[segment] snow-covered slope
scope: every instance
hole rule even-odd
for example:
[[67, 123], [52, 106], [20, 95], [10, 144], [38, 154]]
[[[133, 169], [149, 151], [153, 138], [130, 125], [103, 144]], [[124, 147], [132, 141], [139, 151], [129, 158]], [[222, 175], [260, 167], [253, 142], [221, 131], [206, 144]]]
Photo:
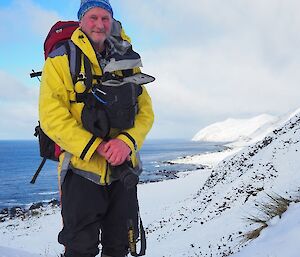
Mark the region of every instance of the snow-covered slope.
[[271, 126], [278, 121], [278, 118], [267, 114], [263, 114], [249, 119], [235, 119], [229, 118], [224, 121], [215, 123], [208, 126], [200, 130], [192, 139], [194, 141], [224, 142], [243, 141], [248, 141], [254, 136], [250, 136], [255, 133], [259, 133], [258, 128], [262, 132], [266, 132], [266, 129]]
[[[289, 237], [300, 237], [300, 222], [292, 224], [298, 228], [287, 225], [292, 230], [286, 231], [290, 236], [281, 237], [281, 240], [289, 240], [288, 244], [281, 241], [281, 251], [285, 255], [275, 255], [273, 249], [274, 247], [266, 242], [274, 242], [275, 238], [267, 240], [272, 230], [277, 233], [282, 223], [286, 224], [287, 220], [283, 219], [262, 233], [262, 237], [245, 246], [242, 235], [253, 228], [245, 221], [245, 217], [261, 215], [256, 206], [258, 202], [263, 202], [267, 200], [266, 194], [276, 193], [288, 197], [299, 189], [300, 179], [300, 116], [297, 111], [287, 122], [277, 128], [261, 141], [244, 148], [233, 155], [227, 157], [217, 165], [211, 165], [213, 169], [200, 170], [187, 173], [182, 173], [179, 179], [139, 185], [139, 190], [141, 213], [147, 233], [147, 257], [180, 257], [207, 256], [220, 257], [238, 254], [235, 256], [259, 256], [250, 254], [257, 245], [262, 245], [261, 241], [265, 241], [264, 255], [260, 256], [295, 257], [300, 256], [293, 253], [300, 253], [300, 244]], [[55, 256], [62, 251], [62, 247], [56, 242], [57, 234], [61, 226], [60, 216], [58, 210], [52, 214], [43, 216], [39, 218], [33, 217], [26, 221], [14, 220], [0, 224], [0, 245], [20, 249], [50, 257]], [[300, 217], [300, 207], [293, 207], [289, 215], [284, 217]], [[0, 247], [0, 257], [8, 256], [15, 257], [17, 256], [9, 255]], [[179, 160], [189, 162], [190, 158]], [[217, 158], [215, 153], [212, 159]]]
[[287, 211], [283, 214], [280, 220], [278, 216], [272, 219], [268, 227], [264, 230], [262, 232], [259, 238], [250, 243], [247, 247], [243, 248], [240, 252], [231, 257], [266, 257], [270, 256], [275, 257], [299, 257], [299, 247], [296, 246], [299, 244], [300, 228], [300, 203], [296, 204], [291, 204]]
[[[266, 194], [278, 193], [285, 197], [298, 190], [300, 183], [300, 164], [298, 160], [300, 156], [300, 116], [296, 115], [281, 127], [277, 129], [263, 140], [242, 150], [232, 157], [228, 158], [222, 162], [212, 171], [210, 176], [194, 195], [186, 198], [180, 207], [159, 220], [149, 225], [150, 239], [159, 242], [159, 247], [154, 249], [152, 256], [227, 256], [238, 251], [241, 246], [242, 234], [251, 229], [243, 218], [259, 214], [255, 203], [265, 201]], [[300, 251], [300, 245], [292, 246]], [[297, 257], [292, 255], [287, 257]]]

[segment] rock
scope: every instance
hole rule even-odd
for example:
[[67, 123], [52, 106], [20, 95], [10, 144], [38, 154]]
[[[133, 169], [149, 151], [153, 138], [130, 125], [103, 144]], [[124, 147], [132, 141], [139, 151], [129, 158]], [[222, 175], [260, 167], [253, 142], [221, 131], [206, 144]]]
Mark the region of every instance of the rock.
[[0, 211], [0, 215], [4, 215], [8, 214], [8, 208], [5, 208]]
[[25, 213], [25, 210], [22, 208], [18, 206], [14, 207], [9, 210], [9, 217], [11, 218], [20, 217], [24, 217]]
[[60, 205], [60, 201], [56, 199], [52, 199], [51, 202], [50, 200], [48, 204], [52, 206], [53, 207], [59, 206]]
[[41, 202], [37, 202], [39, 203], [35, 203], [31, 205], [29, 209], [30, 211], [34, 210], [39, 209], [42, 207], [43, 207], [43, 203]]

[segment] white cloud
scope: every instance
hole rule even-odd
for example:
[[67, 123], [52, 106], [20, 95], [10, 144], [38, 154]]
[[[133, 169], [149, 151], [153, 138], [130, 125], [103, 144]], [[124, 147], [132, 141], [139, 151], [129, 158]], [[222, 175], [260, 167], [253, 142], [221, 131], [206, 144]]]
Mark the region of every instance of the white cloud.
[[0, 81], [2, 82], [0, 85], [0, 128], [1, 126], [0, 135], [0, 139], [18, 139], [33, 138], [33, 134], [34, 128], [37, 122], [38, 102], [37, 104], [38, 94], [38, 87], [32, 88], [27, 87], [23, 84], [8, 74], [0, 70]]
[[[247, 117], [265, 112], [272, 114], [281, 114], [299, 107], [300, 90], [298, 89], [300, 64], [300, 17], [298, 13], [300, 2], [295, 0], [244, 0], [240, 1], [232, 0], [225, 1], [219, 0], [164, 1], [160, 0], [147, 1], [131, 0], [111, 0], [114, 9], [121, 10], [122, 17], [117, 17], [137, 30], [137, 35], [129, 36], [142, 38], [143, 45], [134, 46], [135, 49], [143, 49], [141, 53], [144, 65], [144, 72], [155, 75], [156, 82], [148, 86], [152, 97], [156, 114], [155, 126], [151, 136], [156, 137], [168, 136], [179, 137], [192, 137], [201, 127], [228, 117]], [[59, 19], [57, 13], [44, 10], [31, 0], [15, 0], [10, 8], [0, 11], [0, 24], [11, 24], [10, 27], [0, 26], [0, 40], [4, 34], [7, 40], [23, 38], [28, 30], [41, 36], [48, 31], [53, 22]], [[13, 95], [13, 90], [8, 91], [7, 95]]]
[[29, 87], [25, 86], [22, 82], [18, 81], [14, 76], [7, 73], [1, 70], [0, 71], [0, 100], [2, 104], [6, 102], [18, 103], [20, 102], [24, 103], [25, 102], [33, 102], [35, 98], [36, 100], [38, 97], [38, 92], [39, 88], [37, 87]]
[[[201, 120], [201, 126], [205, 126], [219, 118], [236, 117], [245, 117], [266, 112], [273, 114], [281, 114], [299, 107], [300, 90], [298, 88], [300, 77], [298, 70], [300, 69], [300, 18], [298, 14], [300, 2], [296, 1], [267, 0], [221, 1], [194, 0], [190, 1], [168, 1], [156, 0], [149, 2], [131, 0], [126, 2], [126, 10], [135, 14], [130, 17], [144, 27], [144, 33], [153, 37], [164, 37], [163, 45], [151, 49], [149, 43], [142, 54], [144, 60], [145, 72], [153, 73], [157, 77], [156, 86], [148, 85], [159, 117], [159, 122], [169, 122], [184, 121], [189, 117], [191, 124], [178, 122], [182, 135], [186, 135], [187, 126], [192, 127]], [[149, 22], [154, 13], [154, 23]], [[132, 8], [140, 10], [135, 13]], [[157, 11], [160, 7], [163, 12]], [[158, 129], [156, 135], [160, 136]]]
[[1, 106], [0, 111], [1, 119], [0, 124], [1, 128], [0, 133], [0, 139], [34, 139], [34, 129], [37, 124], [37, 106], [30, 103], [25, 104], [15, 103], [16, 104], [11, 103], [7, 103]]
[[18, 40], [22, 43], [22, 40], [27, 40], [33, 36], [41, 36], [45, 37], [48, 31], [51, 26], [56, 21], [60, 19], [57, 13], [53, 11], [49, 11], [44, 9], [39, 5], [35, 3], [31, 0], [13, 0], [10, 6], [0, 9], [0, 22], [2, 25], [0, 28], [0, 39], [5, 41], [10, 42]]
[[[0, 8], [0, 31], [1, 49], [6, 59], [11, 55], [11, 60], [2, 60], [0, 74], [0, 128], [0, 139], [32, 139], [34, 128], [38, 119], [38, 94], [39, 88], [36, 83], [28, 80], [27, 69], [34, 63], [40, 65], [40, 58], [43, 54], [42, 50], [43, 46], [42, 43], [52, 24], [60, 18], [55, 11], [51, 11], [44, 9], [37, 3], [31, 0], [14, 0], [8, 6]], [[29, 53], [33, 53], [36, 49], [36, 55], [31, 57]], [[14, 49], [10, 45], [19, 45]], [[9, 54], [3, 51], [11, 51], [15, 50]], [[40, 44], [39, 48], [36, 44]], [[4, 46], [7, 45], [7, 50]]]
[[[287, 108], [291, 104], [296, 104], [298, 101], [296, 96], [299, 94], [294, 78], [300, 79], [299, 75], [294, 74], [290, 77], [291, 73], [290, 69], [296, 69], [291, 66], [283, 72], [276, 72], [264, 64], [263, 60], [256, 57], [239, 49], [234, 49], [234, 53], [230, 47], [219, 45], [209, 49], [198, 48], [182, 49], [183, 48], [167, 49], [153, 52], [144, 55], [144, 60], [147, 64], [144, 71], [155, 74], [157, 78], [156, 85], [152, 88], [149, 84], [149, 88], [154, 97], [160, 104], [165, 105], [163, 110], [172, 105], [172, 109], [189, 109], [196, 112], [203, 111], [209, 107], [214, 110], [211, 114], [235, 112], [238, 107], [240, 112], [246, 112], [250, 109], [255, 112], [265, 109], [272, 109], [278, 112], [282, 111], [283, 107]], [[281, 99], [283, 95], [283, 88], [286, 88], [285, 92], [292, 97], [284, 99], [280, 107], [275, 100]], [[154, 55], [159, 58], [159, 64], [150, 57]]]

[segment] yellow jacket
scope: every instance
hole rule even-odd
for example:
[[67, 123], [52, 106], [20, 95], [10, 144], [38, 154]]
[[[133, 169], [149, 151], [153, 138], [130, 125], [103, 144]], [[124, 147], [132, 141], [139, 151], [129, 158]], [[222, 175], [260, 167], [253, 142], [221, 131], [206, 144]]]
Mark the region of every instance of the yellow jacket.
[[[97, 147], [103, 139], [95, 137], [89, 132], [83, 128], [81, 118], [82, 109], [84, 104], [75, 102], [75, 88], [73, 84], [70, 72], [68, 58], [66, 52], [58, 51], [56, 55], [49, 56], [45, 63], [42, 74], [39, 103], [39, 117], [42, 130], [55, 142], [63, 149], [72, 154], [71, 165], [77, 169], [91, 172], [97, 175], [101, 176], [100, 184], [110, 183], [110, 177], [105, 173], [110, 172], [107, 166], [106, 160], [96, 152]], [[114, 129], [110, 131], [110, 138], [118, 138], [122, 140], [130, 147], [132, 152], [131, 158], [134, 167], [137, 165], [136, 150], [132, 140], [126, 134], [127, 133], [133, 138], [136, 143], [137, 151], [141, 148], [147, 134], [151, 128], [154, 120], [154, 116], [152, 106], [151, 99], [145, 87], [143, 87], [143, 92], [138, 98], [138, 104], [139, 110], [136, 116], [134, 127], [123, 131], [125, 134], [119, 134], [121, 131]], [[93, 74], [98, 75], [102, 75], [102, 71], [93, 48], [85, 34], [79, 29], [74, 31], [71, 39], [82, 51], [90, 60]], [[59, 172], [61, 169], [62, 162], [64, 158], [64, 152], [60, 156]], [[122, 37], [127, 40], [126, 35], [122, 33]]]

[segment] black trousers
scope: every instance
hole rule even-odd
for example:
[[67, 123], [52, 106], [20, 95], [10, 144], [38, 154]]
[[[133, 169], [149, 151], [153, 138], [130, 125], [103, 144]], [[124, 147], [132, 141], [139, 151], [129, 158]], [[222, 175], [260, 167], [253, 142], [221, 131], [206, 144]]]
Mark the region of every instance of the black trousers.
[[[65, 246], [65, 257], [95, 257], [99, 252], [99, 243], [101, 242], [102, 248], [102, 254], [114, 257], [123, 257], [127, 255], [128, 251], [128, 220], [131, 219], [136, 227], [137, 232], [138, 214], [138, 208], [136, 188], [128, 190], [124, 187], [121, 181], [116, 181], [109, 185], [105, 186], [98, 185], [70, 171], [69, 170], [62, 185], [62, 194], [61, 198], [62, 206], [63, 228], [58, 237], [58, 241]], [[98, 238], [101, 230], [101, 241]]]

